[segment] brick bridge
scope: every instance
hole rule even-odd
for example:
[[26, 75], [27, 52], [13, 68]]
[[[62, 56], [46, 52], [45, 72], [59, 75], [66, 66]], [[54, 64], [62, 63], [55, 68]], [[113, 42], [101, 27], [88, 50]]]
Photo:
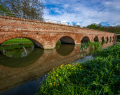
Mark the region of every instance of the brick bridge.
[[46, 49], [51, 49], [55, 48], [57, 41], [60, 40], [62, 44], [63, 43], [75, 44], [81, 44], [81, 42], [90, 40], [91, 41], [97, 41], [101, 42], [105, 40], [112, 40], [112, 41], [117, 39], [117, 35], [114, 33], [107, 32], [96, 30], [84, 28], [77, 27], [73, 26], [58, 24], [47, 22], [38, 21], [26, 19], [16, 18], [14, 17], [0, 16], [0, 45], [7, 40], [14, 38], [18, 38], [22, 37], [23, 38], [27, 38], [31, 40], [34, 44], [35, 46], [40, 47]]

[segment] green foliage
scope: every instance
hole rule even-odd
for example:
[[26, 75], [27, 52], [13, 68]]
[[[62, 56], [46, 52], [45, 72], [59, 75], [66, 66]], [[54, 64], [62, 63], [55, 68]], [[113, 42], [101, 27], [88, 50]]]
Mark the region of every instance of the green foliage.
[[54, 48], [58, 49], [61, 45], [61, 41], [59, 39], [56, 44], [56, 47]]
[[87, 28], [94, 29], [99, 29], [97, 30], [101, 29], [102, 25], [100, 24], [94, 24], [96, 23], [89, 25], [88, 24]]
[[90, 50], [90, 54], [94, 53], [101, 50], [102, 49], [102, 45], [104, 45], [98, 42], [91, 42], [90, 40], [89, 44]]
[[56, 44], [57, 45], [61, 44], [61, 41], [59, 39]]
[[90, 53], [95, 53], [93, 52], [100, 51], [102, 48], [102, 44], [101, 44], [98, 42], [93, 42], [89, 41], [88, 43], [83, 42], [82, 44], [81, 42], [80, 48], [83, 50], [87, 49], [89, 46], [90, 50]]
[[87, 43], [83, 42], [82, 44], [81, 42], [80, 49], [84, 50], [88, 48], [89, 47], [89, 43]]
[[[53, 69], [47, 76], [45, 83], [44, 82], [40, 88], [40, 92], [35, 95], [62, 95], [60, 94], [65, 95], [119, 95], [120, 93], [120, 55], [120, 44], [117, 44], [101, 51], [98, 51], [96, 56], [93, 60], [89, 60], [80, 64], [78, 63], [77, 63], [70, 65], [70, 64], [63, 66], [65, 65], [62, 65], [59, 67], [55, 69], [53, 67]], [[94, 47], [100, 46], [96, 43], [90, 43], [91, 47], [94, 44], [95, 44]]]
[[32, 41], [29, 40], [25, 38], [21, 39], [22, 38], [14, 38], [16, 39], [11, 39], [6, 41], [3, 43], [1, 44], [4, 45], [12, 45], [25, 44], [30, 44], [28, 43], [32, 44]]
[[11, 11], [9, 10], [2, 5], [0, 5], [0, 11], [9, 12]]
[[117, 36], [117, 41], [120, 42], [120, 35]]
[[42, 0], [14, 0], [14, 3], [13, 0], [3, 0], [3, 2], [7, 8], [8, 8], [18, 17], [20, 17], [25, 18], [30, 17], [30, 19], [35, 19], [39, 18], [39, 20], [43, 20], [42, 16], [43, 14], [43, 9], [45, 8], [42, 2]]
[[3, 12], [6, 12], [6, 14], [4, 15], [8, 16], [12, 16], [11, 15], [15, 17], [16, 16], [12, 14], [9, 9], [5, 7], [2, 5], [0, 5], [0, 11], [3, 11], [2, 13], [0, 12], [0, 14], [5, 14]]
[[96, 23], [89, 25], [85, 28], [88, 28], [98, 30], [110, 32], [116, 33], [120, 33], [120, 26], [119, 25], [115, 26], [102, 26], [100, 22], [100, 24], [94, 24]]

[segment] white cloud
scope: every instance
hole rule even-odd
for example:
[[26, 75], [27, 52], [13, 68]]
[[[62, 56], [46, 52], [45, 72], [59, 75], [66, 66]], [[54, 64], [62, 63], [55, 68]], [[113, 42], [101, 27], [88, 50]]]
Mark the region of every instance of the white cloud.
[[[111, 25], [113, 25], [115, 23], [120, 23], [120, 8], [119, 3], [120, 5], [120, 0], [114, 0], [114, 1], [112, 0], [108, 2], [109, 1], [101, 0], [91, 0], [91, 2], [87, 0], [88, 1], [81, 0], [81, 2], [79, 2], [76, 0], [64, 0], [66, 1], [60, 0], [61, 1], [55, 0], [50, 1], [48, 0], [44, 0], [46, 1], [45, 4], [61, 4], [61, 6], [55, 7], [48, 9], [49, 8], [45, 9], [44, 10], [44, 18], [49, 19], [60, 21], [64, 21], [71, 22], [80, 23], [80, 26], [85, 26], [89, 25], [93, 23], [97, 23], [98, 24], [102, 22], [107, 22]], [[56, 12], [60, 14], [58, 15], [50, 15], [49, 12], [50, 10], [54, 10]], [[59, 8], [62, 7], [63, 9]]]

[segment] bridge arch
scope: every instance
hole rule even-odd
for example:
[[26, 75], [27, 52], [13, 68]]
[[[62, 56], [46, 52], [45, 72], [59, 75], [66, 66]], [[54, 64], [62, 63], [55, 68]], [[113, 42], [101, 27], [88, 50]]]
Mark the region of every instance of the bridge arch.
[[109, 37], [107, 35], [106, 39], [106, 43], [108, 43]]
[[112, 38], [110, 35], [110, 43], [112, 39]]
[[87, 36], [84, 36], [81, 41], [81, 43], [85, 42], [89, 42], [90, 40], [91, 39]]
[[101, 37], [102, 40], [102, 44], [104, 41], [104, 36], [102, 36], [102, 39]]
[[1, 44], [6, 41], [11, 39], [18, 38], [26, 38], [32, 41], [35, 46], [37, 47], [44, 48], [43, 45], [43, 43], [38, 40], [37, 39], [33, 37], [28, 35], [27, 36], [25, 35], [20, 36], [22, 35], [7, 35], [7, 37], [2, 37], [5, 39], [0, 42]]
[[114, 42], [115, 38], [113, 35], [113, 40]]
[[99, 38], [97, 36], [94, 38], [94, 42], [99, 42]]
[[56, 41], [56, 44], [59, 39], [61, 42], [61, 44], [75, 44], [75, 43], [72, 37], [70, 36], [61, 36], [63, 37], [59, 37]]

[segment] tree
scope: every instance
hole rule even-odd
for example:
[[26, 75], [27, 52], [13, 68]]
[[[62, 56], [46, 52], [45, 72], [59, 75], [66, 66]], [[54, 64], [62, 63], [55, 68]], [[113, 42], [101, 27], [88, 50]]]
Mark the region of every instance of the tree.
[[3, 0], [4, 3], [6, 7], [10, 9], [10, 11], [16, 15], [16, 16], [24, 18], [31, 17], [29, 18], [33, 19], [40, 18], [38, 19], [43, 20], [42, 15], [43, 17], [43, 9], [45, 8], [42, 2], [43, 1], [37, 0]]
[[[0, 14], [3, 15], [7, 16], [11, 16], [11, 15], [15, 17], [15, 15], [11, 13], [9, 9], [8, 9], [2, 5], [1, 4], [0, 2]], [[4, 14], [5, 11], [6, 14]]]
[[120, 33], [120, 25], [114, 26], [102, 26], [100, 22], [100, 24], [94, 24], [96, 23], [89, 25], [86, 27], [84, 28], [87, 28], [99, 30], [110, 32], [116, 33]]

